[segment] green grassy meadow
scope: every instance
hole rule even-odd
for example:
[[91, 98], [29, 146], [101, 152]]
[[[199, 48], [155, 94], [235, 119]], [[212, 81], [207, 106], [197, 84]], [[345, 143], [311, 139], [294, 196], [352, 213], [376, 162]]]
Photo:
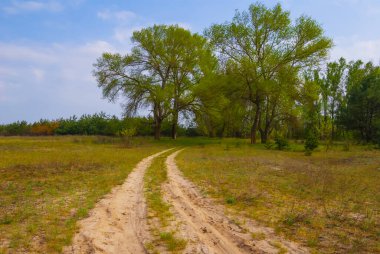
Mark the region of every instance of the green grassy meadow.
[[[380, 200], [380, 151], [368, 146], [351, 145], [348, 150], [344, 144], [331, 146], [327, 152], [323, 145], [310, 156], [305, 156], [302, 144], [293, 142], [287, 151], [278, 151], [263, 145], [250, 145], [246, 139], [179, 138], [176, 142], [166, 138], [160, 141], [135, 137], [130, 143], [116, 138], [100, 137], [68, 136], [64, 137], [14, 137], [0, 138], [0, 253], [59, 253], [64, 245], [68, 245], [77, 229], [76, 222], [85, 217], [98, 200], [115, 186], [122, 183], [136, 164], [144, 157], [170, 147], [187, 147], [177, 158], [178, 165], [186, 177], [198, 185], [206, 195], [214, 198], [233, 212], [249, 217], [275, 229], [277, 233], [308, 246], [314, 253], [380, 253], [380, 218], [379, 214]], [[146, 194], [149, 214], [158, 219], [156, 240], [175, 252], [179, 252], [186, 243], [173, 237], [173, 233], [165, 229], [171, 216], [167, 205], [161, 198], [161, 184], [166, 181], [165, 155], [155, 159], [145, 176]]]
[[166, 145], [154, 144], [151, 140], [139, 139], [134, 139], [132, 143], [127, 144], [116, 138], [100, 137], [12, 137], [8, 138], [0, 138], [0, 253], [59, 253], [62, 247], [70, 243], [71, 238], [77, 229], [76, 222], [87, 215], [98, 199], [110, 191], [112, 187], [122, 183], [133, 168], [144, 157], [164, 149]]
[[180, 168], [188, 178], [198, 184], [206, 194], [217, 199], [221, 203], [229, 207], [233, 211], [257, 220], [263, 224], [274, 228], [276, 232], [296, 241], [301, 242], [316, 253], [380, 253], [380, 218], [379, 214], [380, 200], [380, 151], [366, 146], [351, 146], [349, 150], [343, 145], [332, 146], [326, 153], [325, 147], [321, 146], [312, 156], [305, 156], [302, 144], [293, 143], [288, 151], [267, 150], [263, 145], [250, 146], [245, 140], [227, 139], [218, 144], [193, 146], [188, 148], [177, 157], [177, 162]]

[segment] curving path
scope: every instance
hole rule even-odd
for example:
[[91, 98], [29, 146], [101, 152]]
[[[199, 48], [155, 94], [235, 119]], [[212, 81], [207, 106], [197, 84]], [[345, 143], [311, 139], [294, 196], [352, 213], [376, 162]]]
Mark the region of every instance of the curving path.
[[144, 242], [149, 236], [146, 223], [146, 207], [143, 189], [143, 180], [146, 169], [150, 166], [153, 159], [158, 156], [170, 150], [169, 149], [150, 156], [142, 160], [129, 175], [123, 185], [114, 188], [111, 193], [107, 195], [100, 201], [90, 213], [89, 217], [80, 222], [80, 230], [74, 237], [72, 245], [64, 248], [63, 253], [67, 254], [70, 253], [102, 253], [127, 254], [131, 253], [135, 254], [142, 253], [146, 253]]
[[[245, 221], [244, 228], [238, 225], [226, 215], [223, 206], [216, 205], [209, 199], [202, 196], [194, 184], [185, 179], [177, 167], [174, 159], [180, 151], [176, 151], [167, 157], [166, 164], [168, 176], [168, 181], [162, 186], [164, 199], [171, 204], [171, 208], [175, 218], [174, 224], [177, 225], [177, 232], [182, 238], [187, 240], [187, 246], [183, 253], [211, 253], [224, 254], [257, 253], [279, 253], [278, 244], [286, 248], [287, 253], [308, 253], [307, 250], [292, 242], [283, 239], [275, 235], [273, 230], [259, 226], [253, 221], [242, 218], [237, 218]], [[64, 248], [63, 253], [67, 254], [78, 253], [138, 254], [148, 252], [144, 246], [151, 238], [146, 216], [146, 205], [144, 195], [144, 175], [146, 170], [151, 164], [153, 159], [172, 149], [168, 149], [150, 156], [142, 160], [129, 175], [123, 185], [116, 187], [98, 203], [90, 213], [89, 217], [79, 222], [80, 228], [79, 232], [74, 236], [72, 245]], [[266, 237], [260, 240], [252, 239], [252, 232], [264, 232]]]

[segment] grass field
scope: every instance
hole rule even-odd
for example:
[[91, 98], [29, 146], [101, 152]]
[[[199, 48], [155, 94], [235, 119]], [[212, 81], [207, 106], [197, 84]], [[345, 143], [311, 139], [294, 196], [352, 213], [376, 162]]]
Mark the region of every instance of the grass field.
[[112, 187], [123, 182], [131, 170], [141, 159], [164, 148], [165, 146], [141, 139], [135, 139], [133, 144], [126, 144], [115, 138], [97, 137], [39, 137], [37, 138], [0, 138], [0, 253], [13, 253], [17, 252], [36, 253], [59, 253], [63, 245], [68, 245], [76, 229], [76, 221], [86, 216], [88, 212], [99, 198], [110, 191]]
[[[76, 222], [85, 217], [99, 198], [110, 191], [112, 187], [123, 182], [131, 170], [142, 158], [169, 147], [187, 147], [177, 158], [178, 165], [187, 177], [201, 187], [204, 192], [229, 208], [231, 212], [236, 212], [274, 228], [276, 232], [310, 247], [316, 253], [380, 253], [380, 186], [380, 151], [366, 146], [351, 146], [348, 152], [345, 146], [334, 146], [327, 152], [322, 147], [311, 156], [305, 156], [302, 144], [292, 144], [289, 151], [268, 150], [262, 145], [250, 146], [247, 140], [194, 138], [180, 139], [175, 142], [165, 139], [159, 142], [136, 137], [130, 145], [116, 138], [98, 137], [49, 137], [21, 138], [0, 138], [0, 253], [59, 253], [63, 245], [68, 245], [77, 228]], [[165, 229], [170, 219], [169, 208], [162, 198], [161, 184], [166, 181], [165, 155], [155, 159], [145, 176], [146, 194], [149, 214], [158, 220], [156, 236], [156, 241], [164, 244], [167, 249], [179, 252], [185, 245], [184, 240], [175, 238], [173, 233]], [[262, 237], [258, 234], [252, 237]]]
[[245, 140], [226, 140], [218, 144], [206, 145], [202, 144], [188, 148], [178, 156], [177, 162], [180, 168], [188, 178], [198, 184], [206, 194], [217, 199], [221, 203], [227, 205], [231, 210], [242, 214], [274, 228], [279, 234], [283, 234], [289, 238], [303, 243], [316, 253], [380, 253], [380, 151], [361, 146], [351, 146], [349, 151], [345, 151], [343, 146], [334, 146], [327, 152], [322, 148], [311, 156], [305, 156], [301, 144], [297, 145], [293, 144], [290, 151], [267, 150], [263, 145], [249, 146]]

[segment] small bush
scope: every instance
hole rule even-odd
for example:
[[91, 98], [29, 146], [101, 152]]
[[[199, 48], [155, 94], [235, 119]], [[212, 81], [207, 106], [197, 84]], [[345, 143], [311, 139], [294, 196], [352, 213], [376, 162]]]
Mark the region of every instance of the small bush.
[[273, 148], [275, 144], [272, 142], [271, 141], [267, 141], [266, 145], [265, 143], [265, 148], [268, 150], [274, 149]]
[[318, 136], [317, 132], [313, 130], [309, 130], [307, 133], [305, 143], [305, 155], [311, 155], [314, 150], [319, 146]]
[[276, 148], [279, 150], [284, 150], [289, 147], [289, 143], [287, 139], [279, 135], [276, 135], [275, 140]]
[[126, 128], [118, 132], [118, 137], [119, 135], [122, 139], [123, 143], [126, 147], [130, 147], [131, 145], [132, 137], [136, 135], [136, 133], [137, 133], [135, 128]]
[[180, 251], [185, 249], [187, 244], [187, 241], [183, 239], [177, 238], [175, 237], [173, 232], [162, 232], [161, 234], [160, 232], [160, 237], [163, 242], [165, 242], [166, 245], [168, 250], [171, 251]]
[[236, 203], [236, 199], [233, 197], [229, 197], [225, 199], [226, 203], [229, 204], [235, 204]]

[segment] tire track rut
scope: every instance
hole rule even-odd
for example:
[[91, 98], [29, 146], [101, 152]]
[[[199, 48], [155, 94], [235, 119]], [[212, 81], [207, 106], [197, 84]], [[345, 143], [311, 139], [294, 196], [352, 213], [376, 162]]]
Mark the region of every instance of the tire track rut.
[[[229, 254], [234, 253], [238, 254], [243, 253], [279, 253], [279, 248], [274, 246], [274, 242], [279, 243], [287, 248], [288, 253], [308, 253], [308, 251], [294, 243], [290, 242], [278, 237], [267, 228], [256, 226], [253, 231], [240, 227], [225, 215], [223, 207], [215, 205], [210, 199], [202, 197], [194, 184], [185, 179], [177, 167], [175, 161], [175, 157], [183, 150], [175, 152], [167, 157], [166, 164], [168, 172], [168, 182], [163, 186], [165, 199], [171, 203], [178, 222], [181, 226], [179, 232], [184, 238], [189, 240], [185, 253], [218, 253]], [[266, 232], [268, 239], [262, 240], [253, 240], [250, 233], [258, 229]]]
[[112, 191], [96, 204], [95, 208], [90, 212], [89, 217], [79, 221], [80, 231], [74, 236], [72, 245], [64, 248], [63, 253], [67, 254], [72, 253], [113, 253], [117, 254], [128, 253], [135, 254], [142, 253], [146, 253], [144, 242], [149, 238], [149, 234], [146, 223], [146, 206], [143, 188], [143, 180], [146, 169], [151, 165], [153, 159], [172, 149], [169, 149], [150, 156], [140, 161], [129, 175], [124, 183], [120, 186], [115, 187]]

